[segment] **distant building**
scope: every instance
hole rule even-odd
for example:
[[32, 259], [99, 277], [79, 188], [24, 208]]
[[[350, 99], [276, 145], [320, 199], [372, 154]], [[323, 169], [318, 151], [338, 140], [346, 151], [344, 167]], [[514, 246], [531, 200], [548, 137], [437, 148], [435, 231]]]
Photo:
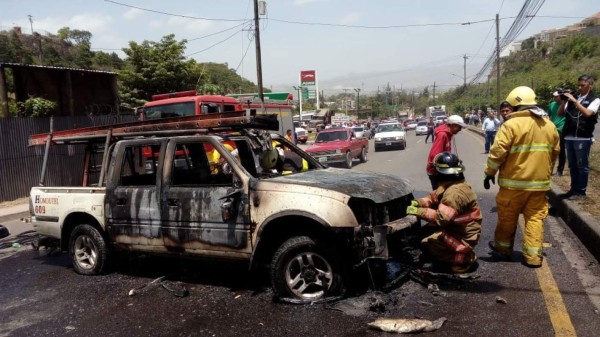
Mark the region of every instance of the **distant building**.
[[510, 55], [515, 52], [521, 51], [522, 41], [515, 41], [511, 43], [506, 47], [504, 48], [500, 54], [500, 57], [505, 57]]

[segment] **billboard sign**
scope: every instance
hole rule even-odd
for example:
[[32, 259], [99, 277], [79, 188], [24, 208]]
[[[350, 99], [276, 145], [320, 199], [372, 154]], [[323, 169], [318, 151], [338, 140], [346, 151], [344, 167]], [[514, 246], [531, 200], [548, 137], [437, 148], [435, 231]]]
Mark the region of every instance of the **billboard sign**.
[[314, 70], [308, 70], [306, 71], [301, 71], [300, 76], [300, 85], [303, 86], [314, 86], [316, 83], [316, 71]]

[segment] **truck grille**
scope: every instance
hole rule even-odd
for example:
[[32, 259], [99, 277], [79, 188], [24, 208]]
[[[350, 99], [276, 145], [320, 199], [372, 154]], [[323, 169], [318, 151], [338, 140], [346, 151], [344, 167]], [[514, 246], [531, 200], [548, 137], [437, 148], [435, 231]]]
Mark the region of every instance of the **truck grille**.
[[377, 226], [406, 216], [406, 208], [410, 205], [410, 201], [415, 198], [410, 194], [387, 202], [377, 204], [363, 199], [353, 198], [349, 201], [349, 205], [353, 211], [360, 225], [365, 226]]
[[317, 156], [328, 155], [334, 154], [337, 152], [334, 150], [329, 150], [325, 151], [317, 151], [311, 152], [309, 153], [313, 156]]

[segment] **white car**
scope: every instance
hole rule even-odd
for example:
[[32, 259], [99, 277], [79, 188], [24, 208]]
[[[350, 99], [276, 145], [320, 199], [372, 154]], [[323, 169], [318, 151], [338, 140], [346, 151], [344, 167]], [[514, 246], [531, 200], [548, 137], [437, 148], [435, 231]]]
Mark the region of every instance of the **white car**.
[[352, 128], [354, 132], [356, 138], [363, 138], [365, 135], [365, 131], [366, 131], [364, 127], [360, 126], [361, 127], [354, 127]]
[[416, 135], [426, 135], [428, 131], [428, 127], [427, 126], [428, 122], [424, 121], [420, 121], [422, 122], [418, 122], [418, 123], [415, 130]]
[[406, 149], [406, 131], [401, 123], [395, 122], [397, 123], [385, 123], [381, 124], [377, 127], [376, 132], [374, 138], [374, 145], [375, 151], [384, 148], [390, 148], [397, 147], [401, 149]]

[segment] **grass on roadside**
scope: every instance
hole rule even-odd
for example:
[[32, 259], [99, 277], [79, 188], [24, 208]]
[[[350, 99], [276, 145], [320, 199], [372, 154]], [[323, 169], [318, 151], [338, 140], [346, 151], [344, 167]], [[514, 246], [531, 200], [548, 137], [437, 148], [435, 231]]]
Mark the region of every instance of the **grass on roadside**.
[[[576, 201], [576, 203], [582, 207], [595, 218], [600, 218], [600, 207], [598, 207], [598, 192], [600, 192], [600, 144], [594, 143], [591, 148], [589, 162], [590, 169], [587, 189], [586, 193], [587, 197]], [[562, 177], [553, 176], [552, 178], [553, 182], [561, 188], [565, 192], [569, 191], [571, 179], [567, 161]]]

